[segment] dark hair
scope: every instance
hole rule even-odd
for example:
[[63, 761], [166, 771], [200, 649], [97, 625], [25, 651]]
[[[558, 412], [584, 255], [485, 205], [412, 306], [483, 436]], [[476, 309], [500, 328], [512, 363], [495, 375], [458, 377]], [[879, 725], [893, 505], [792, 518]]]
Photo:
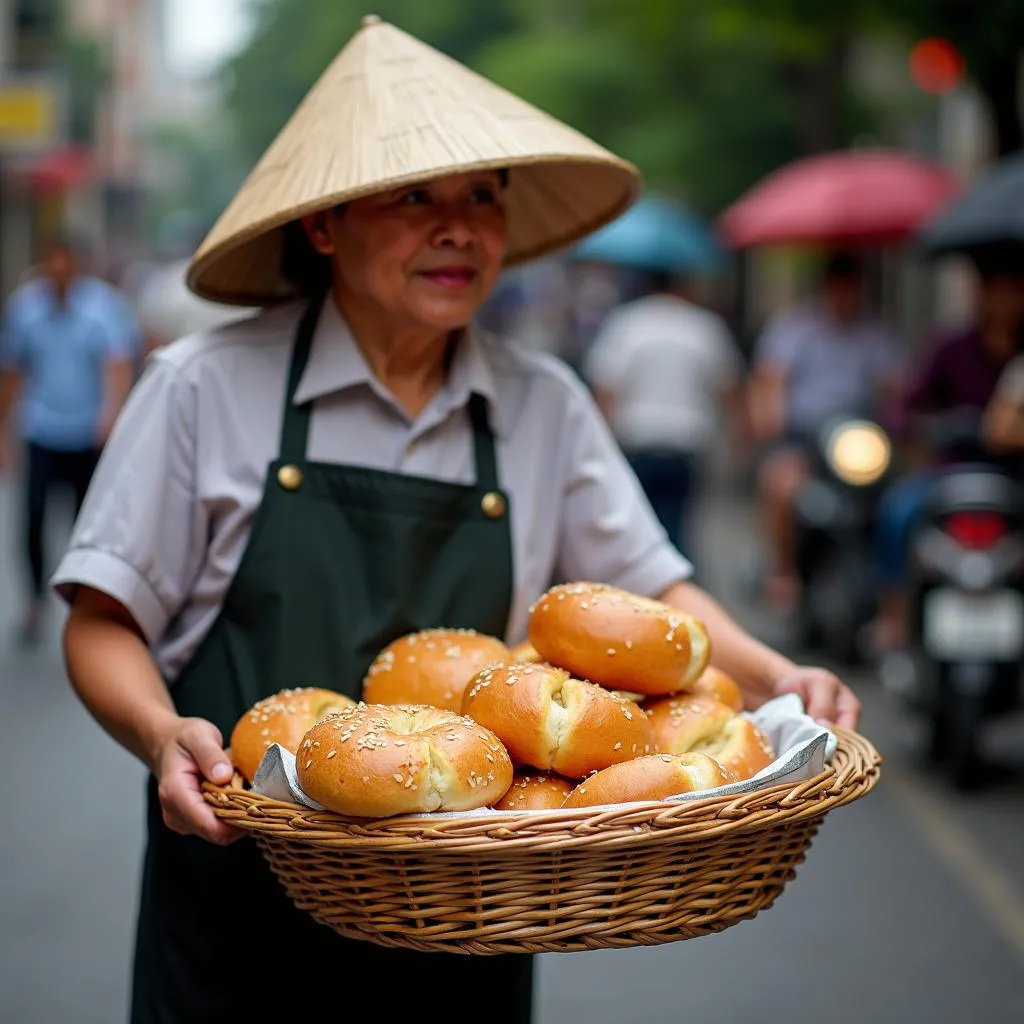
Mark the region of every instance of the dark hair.
[[300, 221], [293, 221], [285, 225], [284, 230], [281, 259], [281, 271], [284, 278], [304, 295], [314, 295], [328, 287], [331, 279], [330, 258], [318, 252], [312, 246]]
[[855, 253], [848, 251], [838, 251], [830, 254], [825, 261], [822, 271], [822, 277], [824, 281], [846, 281], [859, 282], [864, 278], [864, 267], [862, 259]]
[[1024, 278], [1024, 243], [1014, 242], [1003, 242], [978, 247], [970, 252], [970, 258], [982, 280], [986, 281], [995, 278]]

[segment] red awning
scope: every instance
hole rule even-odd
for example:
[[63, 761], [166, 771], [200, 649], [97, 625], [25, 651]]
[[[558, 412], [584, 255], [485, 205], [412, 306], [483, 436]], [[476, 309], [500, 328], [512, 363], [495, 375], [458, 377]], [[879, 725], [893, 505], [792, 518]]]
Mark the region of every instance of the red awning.
[[58, 147], [21, 164], [18, 174], [33, 191], [48, 193], [69, 192], [81, 187], [93, 177], [93, 155], [87, 147], [72, 143]]

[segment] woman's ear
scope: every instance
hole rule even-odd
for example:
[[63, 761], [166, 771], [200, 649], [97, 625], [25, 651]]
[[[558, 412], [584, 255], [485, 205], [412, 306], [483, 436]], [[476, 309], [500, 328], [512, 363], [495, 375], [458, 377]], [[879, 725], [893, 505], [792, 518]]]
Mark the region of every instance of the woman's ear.
[[311, 245], [318, 253], [328, 256], [333, 255], [335, 250], [330, 228], [333, 214], [331, 210], [325, 210], [301, 218], [302, 227]]

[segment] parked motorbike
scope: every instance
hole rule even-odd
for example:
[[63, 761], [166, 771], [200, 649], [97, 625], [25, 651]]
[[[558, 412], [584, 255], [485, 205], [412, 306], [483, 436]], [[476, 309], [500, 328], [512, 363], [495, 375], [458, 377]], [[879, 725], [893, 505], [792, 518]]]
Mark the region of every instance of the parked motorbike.
[[[1021, 707], [1021, 660], [1024, 655], [1024, 492], [1013, 475], [997, 465], [967, 460], [942, 472], [931, 487], [923, 510], [911, 532], [909, 543], [910, 663], [914, 676], [911, 691], [929, 721], [929, 752], [934, 763], [945, 763], [955, 785], [964, 789], [979, 780], [979, 752], [985, 720]], [[966, 459], [981, 455], [975, 424], [961, 416], [954, 426], [945, 425], [946, 451], [955, 450]]]
[[795, 499], [797, 568], [801, 581], [801, 600], [797, 611], [801, 642], [848, 664], [861, 659], [861, 638], [876, 609], [876, 588], [873, 576], [872, 536], [877, 500], [887, 480], [892, 460], [892, 447], [885, 430], [873, 420], [857, 416], [839, 416], [820, 430], [811, 478], [799, 489]]

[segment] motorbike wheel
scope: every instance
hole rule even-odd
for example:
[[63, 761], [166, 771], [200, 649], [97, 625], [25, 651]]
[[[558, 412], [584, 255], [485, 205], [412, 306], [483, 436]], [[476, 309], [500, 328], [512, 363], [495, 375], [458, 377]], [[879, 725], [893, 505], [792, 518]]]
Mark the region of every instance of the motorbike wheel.
[[984, 716], [982, 701], [977, 696], [957, 695], [952, 697], [948, 712], [949, 716], [947, 738], [949, 754], [949, 767], [953, 784], [958, 790], [969, 790], [977, 787], [981, 781], [981, 762], [979, 756], [980, 738]]
[[860, 631], [865, 619], [862, 600], [864, 567], [852, 548], [834, 548], [808, 574], [804, 609], [805, 633], [815, 647], [820, 646], [831, 657], [845, 664], [856, 664], [861, 660]]

